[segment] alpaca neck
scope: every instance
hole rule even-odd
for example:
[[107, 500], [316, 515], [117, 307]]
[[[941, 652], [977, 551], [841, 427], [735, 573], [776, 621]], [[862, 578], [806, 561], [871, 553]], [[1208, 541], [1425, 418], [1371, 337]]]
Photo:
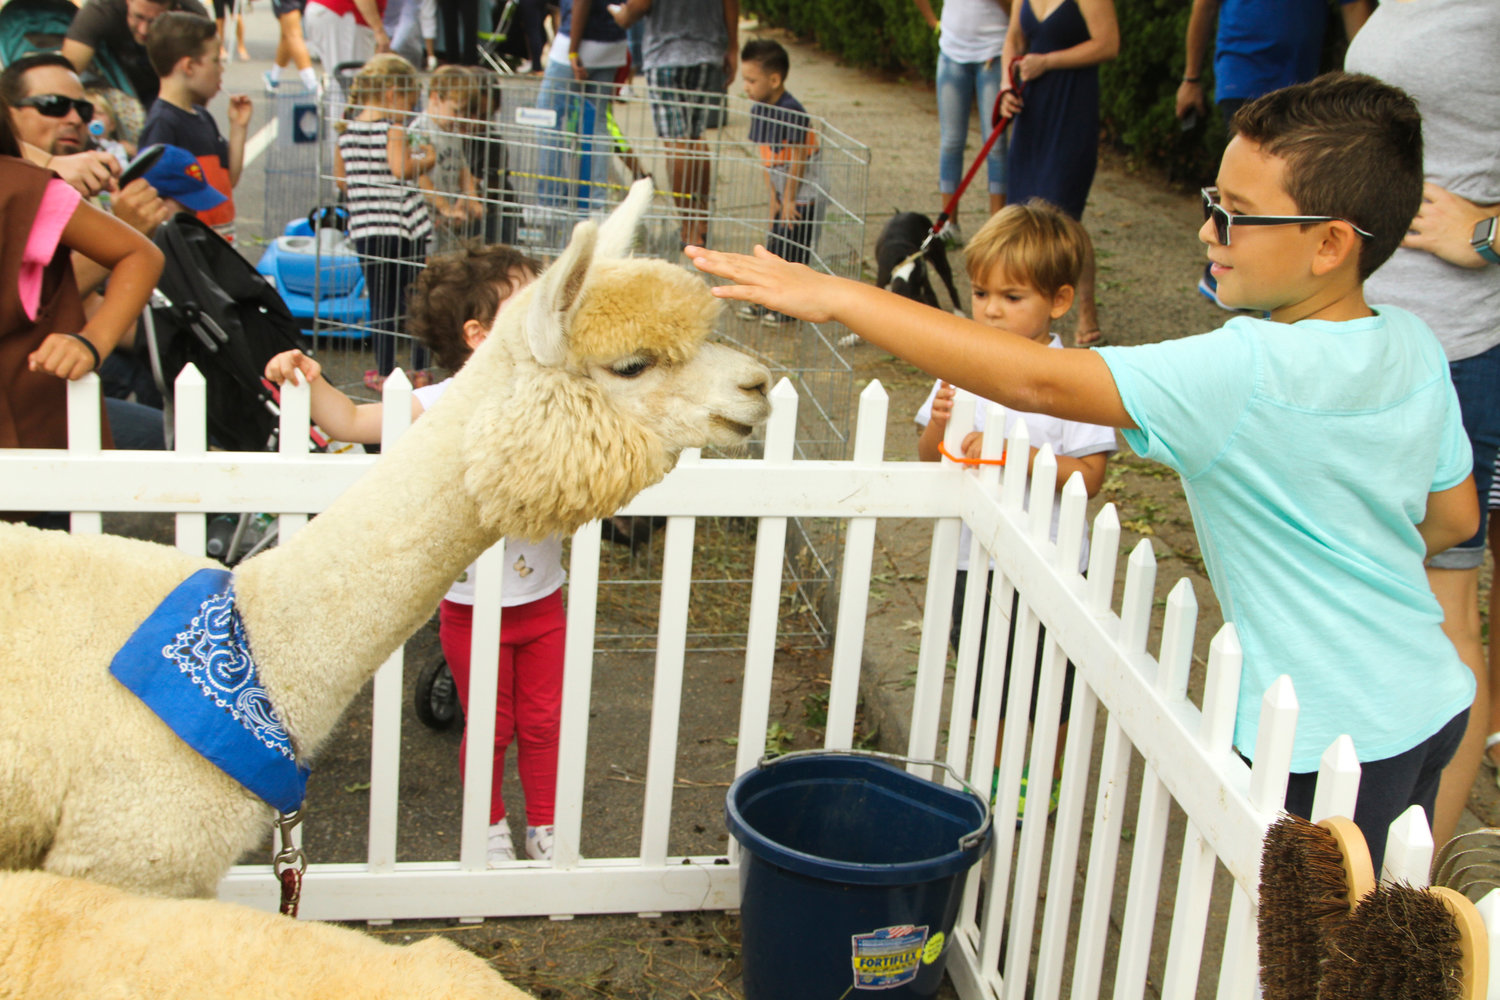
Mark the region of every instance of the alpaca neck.
[[347, 492], [287, 541], [244, 563], [235, 573], [239, 605], [263, 682], [302, 755], [316, 751], [349, 703], [387, 658], [429, 619], [447, 589], [469, 563], [498, 540], [498, 534], [482, 529], [462, 483], [461, 430], [447, 426], [458, 419], [458, 407], [443, 407], [425, 416]]

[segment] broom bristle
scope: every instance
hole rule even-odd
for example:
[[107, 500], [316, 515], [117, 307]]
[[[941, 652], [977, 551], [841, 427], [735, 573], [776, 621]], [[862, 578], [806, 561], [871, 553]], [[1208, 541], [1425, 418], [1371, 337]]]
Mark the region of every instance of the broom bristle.
[[1338, 843], [1331, 832], [1297, 817], [1287, 816], [1274, 823], [1267, 831], [1262, 851], [1258, 932], [1262, 990], [1265, 1000], [1311, 1000], [1316, 996], [1318, 973], [1331, 931], [1348, 916], [1353, 903], [1348, 897], [1344, 860]]
[[1459, 930], [1447, 908], [1434, 894], [1403, 884], [1379, 885], [1330, 936], [1328, 955], [1324, 963], [1317, 1000], [1461, 1000], [1465, 986], [1462, 975], [1463, 952]]

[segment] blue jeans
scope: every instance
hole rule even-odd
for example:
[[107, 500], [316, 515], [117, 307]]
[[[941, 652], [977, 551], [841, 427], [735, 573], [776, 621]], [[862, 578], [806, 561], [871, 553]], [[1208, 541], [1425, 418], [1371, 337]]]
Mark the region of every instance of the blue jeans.
[[108, 397], [104, 401], [106, 414], [115, 448], [119, 450], [165, 450], [165, 434], [164, 415], [163, 410], [146, 406], [136, 402]]
[[[982, 140], [988, 140], [992, 127], [992, 114], [1001, 84], [1001, 60], [997, 58], [987, 62], [963, 63], [952, 60], [940, 53], [936, 77], [940, 130], [939, 189], [945, 195], [955, 191], [964, 172], [964, 152], [968, 134], [971, 109], [978, 103]], [[1002, 136], [991, 149], [987, 159], [989, 193], [996, 196], [1005, 192], [1006, 139]]]
[[606, 118], [618, 66], [588, 67], [588, 82], [575, 81], [569, 65], [549, 60], [538, 93], [537, 106], [555, 111], [556, 123], [553, 129], [543, 133], [541, 197], [542, 204], [586, 214], [591, 208], [601, 209], [608, 203], [605, 193], [600, 187], [606, 179], [612, 143], [606, 132]]
[[1482, 564], [1485, 551], [1489, 495], [1500, 438], [1500, 344], [1478, 355], [1449, 363], [1451, 375], [1458, 396], [1463, 422], [1473, 450], [1473, 473], [1480, 504], [1480, 523], [1478, 533], [1466, 542], [1433, 556], [1428, 562], [1429, 566], [1442, 569], [1475, 569]]

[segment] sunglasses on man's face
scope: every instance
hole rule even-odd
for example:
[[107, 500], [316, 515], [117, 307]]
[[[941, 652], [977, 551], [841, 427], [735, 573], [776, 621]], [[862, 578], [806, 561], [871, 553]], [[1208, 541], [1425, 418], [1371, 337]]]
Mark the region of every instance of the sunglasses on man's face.
[[43, 116], [53, 118], [65, 118], [70, 109], [76, 111], [80, 119], [85, 123], [91, 121], [95, 109], [92, 103], [83, 99], [77, 99], [57, 94], [31, 96], [16, 101], [17, 107], [31, 107]]
[[1204, 220], [1213, 220], [1216, 239], [1222, 245], [1228, 247], [1231, 243], [1231, 231], [1234, 226], [1273, 226], [1340, 221], [1350, 225], [1354, 232], [1368, 240], [1374, 236], [1345, 218], [1325, 216], [1262, 216], [1238, 214], [1231, 215], [1219, 202], [1219, 193], [1217, 187], [1206, 187], [1200, 190], [1203, 200]]

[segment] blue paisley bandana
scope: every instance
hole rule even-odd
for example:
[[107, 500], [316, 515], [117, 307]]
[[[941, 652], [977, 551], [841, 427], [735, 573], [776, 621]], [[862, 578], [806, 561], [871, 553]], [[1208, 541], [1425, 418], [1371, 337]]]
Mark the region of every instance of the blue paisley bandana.
[[298, 764], [287, 733], [259, 679], [233, 595], [231, 572], [203, 568], [176, 587], [138, 628], [111, 662], [111, 673], [160, 717], [187, 744], [264, 801], [284, 813], [298, 809], [304, 797], [308, 770]]

